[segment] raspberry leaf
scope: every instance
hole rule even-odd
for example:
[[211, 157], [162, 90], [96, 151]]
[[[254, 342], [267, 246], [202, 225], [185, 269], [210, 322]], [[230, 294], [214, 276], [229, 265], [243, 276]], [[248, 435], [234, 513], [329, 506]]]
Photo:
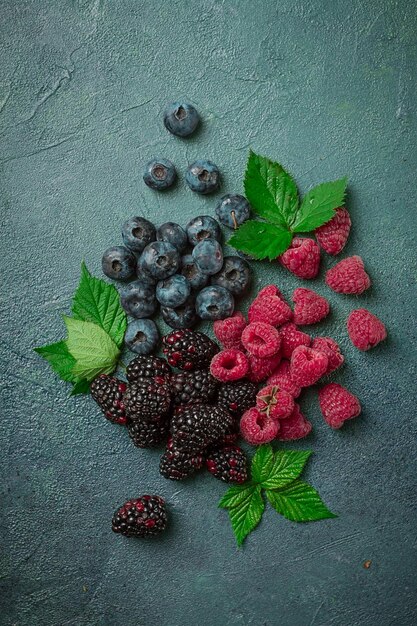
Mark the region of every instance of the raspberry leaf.
[[115, 342], [118, 347], [121, 347], [127, 326], [127, 321], [126, 314], [120, 304], [120, 299], [119, 294], [116, 288], [102, 280], [91, 275], [84, 262], [82, 262], [80, 283], [74, 295], [72, 306], [72, 312], [75, 319], [94, 323], [101, 327], [111, 338]]
[[69, 351], [75, 360], [75, 364], [72, 370], [73, 374], [78, 378], [83, 378], [89, 381], [93, 380], [96, 376], [102, 373], [109, 374], [115, 370], [120, 352], [117, 346], [111, 338], [101, 327], [96, 324], [75, 319], [64, 316], [64, 320], [68, 331], [68, 336], [67, 343]]
[[269, 476], [274, 463], [274, 454], [271, 445], [263, 445], [258, 447], [256, 452], [252, 460], [251, 470], [252, 476], [253, 481], [257, 483], [263, 483]]
[[80, 380], [76, 382], [73, 386], [73, 388], [69, 396], [73, 396], [82, 394], [86, 394], [90, 393], [90, 383], [85, 379], [80, 379]]
[[269, 501], [276, 511], [291, 521], [298, 522], [304, 522], [315, 521], [328, 518], [334, 518], [338, 516], [333, 514], [326, 506], [321, 499], [317, 491], [310, 485], [300, 480], [296, 480], [281, 489], [277, 490], [266, 489], [266, 494]]
[[67, 342], [64, 340], [59, 342], [35, 348], [34, 351], [47, 360], [52, 368], [59, 376], [62, 380], [70, 382], [76, 382], [77, 379], [73, 372], [73, 369], [75, 365], [75, 360], [68, 348]]
[[265, 506], [261, 491], [260, 485], [252, 485], [247, 491], [247, 496], [237, 505], [229, 509], [229, 514], [232, 526], [238, 545], [241, 546], [245, 538], [260, 522]]
[[273, 463], [270, 471], [267, 477], [262, 482], [262, 487], [266, 489], [277, 489], [285, 486], [298, 478], [303, 470], [306, 463], [312, 453], [311, 451], [285, 450], [280, 450], [275, 453]]
[[292, 240], [292, 233], [287, 229], [281, 226], [260, 221], [250, 220], [243, 223], [230, 239], [228, 243], [235, 248], [250, 255], [256, 259], [261, 260], [267, 258], [272, 261], [288, 249]]
[[320, 184], [309, 191], [304, 197], [301, 205], [291, 225], [292, 231], [296, 233], [305, 232], [309, 232], [328, 222], [334, 215], [335, 209], [343, 205], [347, 183], [347, 177], [334, 181]]
[[251, 494], [254, 488], [254, 484], [244, 484], [242, 485], [235, 485], [229, 488], [219, 503], [219, 508], [224, 508], [228, 509], [242, 504]]

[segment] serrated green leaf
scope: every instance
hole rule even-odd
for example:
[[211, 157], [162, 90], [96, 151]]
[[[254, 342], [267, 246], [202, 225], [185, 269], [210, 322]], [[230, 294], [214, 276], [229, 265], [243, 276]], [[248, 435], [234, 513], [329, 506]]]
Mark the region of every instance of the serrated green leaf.
[[90, 392], [90, 385], [88, 381], [84, 379], [81, 379], [74, 384], [70, 394], [70, 396], [72, 396], [91, 393]]
[[227, 243], [237, 249], [250, 255], [259, 260], [267, 258], [270, 260], [274, 260], [290, 246], [292, 239], [292, 233], [288, 230], [275, 225], [260, 221], [250, 220], [243, 223]]
[[266, 480], [269, 475], [274, 462], [274, 455], [273, 451], [272, 446], [268, 444], [259, 446], [252, 460], [251, 469], [252, 480], [257, 483], [261, 483]]
[[275, 453], [273, 463], [269, 473], [265, 480], [262, 481], [262, 487], [266, 489], [276, 489], [281, 488], [299, 477], [306, 463], [312, 452], [310, 451], [286, 450], [280, 450]]
[[72, 311], [75, 319], [96, 323], [99, 326], [111, 337], [118, 347], [122, 345], [127, 325], [127, 319], [126, 314], [121, 306], [119, 293], [115, 287], [98, 278], [92, 276], [83, 261], [81, 268], [81, 276], [79, 285], [74, 295], [72, 307]]
[[269, 501], [276, 511], [291, 521], [302, 522], [315, 521], [328, 518], [334, 518], [338, 516], [334, 514], [325, 506], [318, 493], [311, 485], [299, 480], [295, 480], [282, 489], [278, 490], [266, 490], [266, 494]]
[[34, 351], [47, 360], [53, 369], [61, 379], [70, 382], [75, 382], [77, 379], [73, 372], [73, 368], [75, 364], [75, 358], [71, 355], [66, 341], [61, 341], [56, 343], [51, 344], [40, 347], [34, 348]]
[[309, 191], [304, 197], [296, 217], [292, 225], [293, 232], [309, 232], [317, 228], [330, 220], [334, 215], [335, 209], [343, 205], [347, 183], [347, 178], [320, 184]]
[[244, 484], [242, 485], [237, 485], [231, 486], [221, 499], [218, 505], [221, 508], [232, 508], [242, 503], [252, 492], [254, 488], [254, 484]]
[[298, 206], [298, 194], [295, 182], [288, 172], [278, 163], [267, 158], [250, 151], [244, 182], [245, 192], [254, 212], [261, 217], [275, 224], [285, 227], [290, 226]]
[[261, 487], [258, 485], [253, 485], [249, 494], [242, 502], [228, 510], [232, 526], [238, 545], [241, 546], [245, 538], [258, 524], [261, 520], [265, 505], [261, 493]]
[[109, 374], [113, 372], [116, 367], [120, 351], [114, 342], [110, 337], [101, 327], [96, 324], [75, 319], [64, 316], [64, 320], [67, 327], [68, 333], [67, 345], [70, 352], [76, 362], [72, 370], [74, 375], [78, 378], [83, 378], [89, 381], [93, 380], [96, 376], [102, 373]]

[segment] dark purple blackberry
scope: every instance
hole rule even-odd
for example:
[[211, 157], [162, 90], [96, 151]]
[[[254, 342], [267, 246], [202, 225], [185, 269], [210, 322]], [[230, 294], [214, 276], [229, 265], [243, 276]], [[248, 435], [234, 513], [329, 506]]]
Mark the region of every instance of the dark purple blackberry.
[[219, 407], [200, 404], [202, 405], [189, 405], [178, 407], [171, 419], [171, 431], [174, 447], [179, 450], [191, 453], [196, 452], [201, 452], [209, 445], [221, 440], [226, 435], [233, 431], [234, 425], [234, 418], [228, 413]]
[[209, 472], [216, 478], [225, 482], [232, 483], [243, 483], [248, 479], [247, 466], [247, 460], [245, 454], [242, 449], [236, 446], [225, 446], [220, 448], [212, 449], [207, 456], [206, 461], [206, 466]]
[[238, 381], [224, 384], [220, 386], [217, 402], [220, 406], [228, 411], [233, 415], [237, 417], [241, 417], [245, 411], [252, 407], [256, 404], [257, 385], [247, 380], [240, 380]]
[[124, 397], [127, 387], [126, 383], [114, 377], [102, 374], [91, 383], [90, 389], [92, 397], [100, 407], [107, 419], [114, 423], [122, 424], [126, 424], [127, 420], [125, 412]]
[[160, 422], [130, 422], [127, 427], [130, 436], [135, 446], [142, 448], [150, 448], [158, 445], [166, 441], [169, 431], [169, 423], [166, 419]]
[[133, 383], [128, 386], [124, 398], [126, 415], [128, 419], [135, 422], [154, 421], [159, 421], [167, 415], [169, 411], [171, 403], [171, 393], [169, 383], [162, 377], [156, 377], [152, 378], [139, 378]]
[[144, 537], [157, 535], [165, 529], [167, 522], [167, 517], [164, 500], [158, 496], [144, 495], [136, 499], [129, 500], [116, 511], [112, 520], [112, 530], [117, 533], [130, 537]]
[[175, 480], [181, 480], [187, 477], [197, 470], [201, 468], [203, 464], [203, 456], [198, 453], [191, 454], [175, 448], [171, 439], [168, 443], [166, 450], [160, 461], [160, 471], [161, 475], [168, 479]]
[[188, 371], [198, 369], [208, 368], [214, 355], [219, 352], [219, 346], [206, 335], [189, 329], [182, 329], [176, 330], [163, 337], [163, 351], [170, 365], [177, 368]]
[[199, 404], [207, 404], [213, 402], [216, 398], [218, 387], [218, 383], [210, 373], [209, 370], [197, 370], [189, 372], [185, 371], [172, 375], [170, 379], [174, 405]]
[[167, 377], [171, 374], [171, 369], [165, 359], [157, 356], [148, 355], [146, 356], [139, 356], [130, 361], [126, 369], [126, 375], [127, 379], [130, 383], [134, 383], [138, 378], [142, 378]]

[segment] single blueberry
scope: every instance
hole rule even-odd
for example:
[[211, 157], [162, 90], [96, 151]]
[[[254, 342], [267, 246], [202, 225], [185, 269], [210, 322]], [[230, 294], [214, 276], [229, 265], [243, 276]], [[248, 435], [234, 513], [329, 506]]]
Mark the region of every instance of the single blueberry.
[[202, 241], [195, 246], [192, 253], [193, 258], [201, 271], [206, 274], [213, 275], [219, 272], [223, 265], [223, 255], [222, 248], [219, 242], [213, 239], [208, 239]]
[[220, 242], [221, 238], [221, 231], [218, 222], [210, 216], [198, 216], [190, 221], [186, 227], [189, 242], [193, 246], [206, 239], [214, 239]]
[[181, 306], [189, 298], [191, 291], [191, 287], [184, 275], [176, 274], [158, 283], [156, 289], [156, 297], [160, 304], [165, 307], [174, 308]]
[[155, 288], [151, 285], [141, 280], [135, 280], [122, 289], [120, 293], [120, 301], [123, 308], [127, 314], [137, 319], [150, 317], [156, 312], [158, 304], [155, 295]]
[[237, 256], [226, 256], [224, 259], [223, 268], [215, 275], [211, 277], [211, 285], [218, 285], [226, 288], [235, 296], [240, 296], [249, 288], [251, 280], [251, 273], [249, 264], [243, 259]]
[[114, 280], [127, 280], [133, 276], [136, 263], [136, 259], [133, 253], [124, 246], [114, 246], [105, 251], [102, 258], [102, 270], [105, 275]]
[[233, 296], [226, 288], [219, 286], [208, 286], [200, 291], [196, 299], [196, 311], [200, 318], [204, 320], [211, 320], [213, 321], [229, 317], [233, 314], [234, 308], [234, 300]]
[[169, 159], [153, 159], [146, 164], [144, 169], [143, 178], [144, 181], [147, 186], [155, 190], [165, 190], [173, 185], [177, 176], [174, 164]]
[[220, 222], [227, 227], [235, 229], [250, 217], [250, 212], [251, 208], [247, 200], [244, 196], [236, 194], [237, 195], [227, 194], [221, 198], [219, 203], [216, 208], [215, 211]]
[[164, 113], [164, 124], [168, 131], [177, 136], [182, 137], [190, 136], [198, 126], [200, 119], [199, 115], [194, 106], [187, 102], [175, 102], [169, 105], [168, 105]]
[[122, 229], [122, 238], [125, 246], [137, 253], [143, 252], [144, 247], [156, 239], [156, 233], [155, 226], [148, 220], [142, 217], [132, 217], [123, 224]]
[[207, 285], [209, 279], [208, 275], [203, 273], [198, 267], [192, 255], [188, 254], [183, 256], [181, 260], [181, 274], [186, 277], [192, 289], [198, 290]]
[[141, 355], [146, 355], [152, 353], [157, 347], [159, 340], [159, 333], [154, 321], [147, 319], [140, 319], [129, 322], [125, 335], [125, 343], [131, 351]]
[[182, 254], [186, 249], [188, 241], [186, 232], [184, 230], [179, 224], [172, 222], [168, 222], [163, 224], [157, 229], [156, 233], [156, 237], [158, 241], [163, 241], [167, 242], [171, 244]]
[[192, 191], [202, 194], [207, 194], [215, 191], [219, 188], [220, 182], [220, 173], [218, 167], [212, 162], [208, 160], [197, 160], [190, 165], [189, 166], [186, 175], [186, 182]]
[[146, 247], [138, 261], [138, 273], [151, 278], [157, 281], [162, 280], [176, 273], [180, 266], [180, 256], [176, 248], [169, 243], [157, 241], [150, 244]]
[[161, 307], [161, 313], [164, 320], [171, 328], [176, 329], [189, 328], [195, 325], [197, 319], [195, 307], [195, 300], [193, 296], [191, 296], [184, 304], [177, 308]]

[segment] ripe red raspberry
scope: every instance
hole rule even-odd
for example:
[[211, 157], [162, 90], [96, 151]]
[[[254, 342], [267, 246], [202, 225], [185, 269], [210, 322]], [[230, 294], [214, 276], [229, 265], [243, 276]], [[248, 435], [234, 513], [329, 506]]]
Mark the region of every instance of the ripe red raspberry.
[[299, 405], [295, 402], [295, 406], [291, 416], [279, 422], [280, 426], [277, 439], [281, 441], [297, 440], [306, 437], [312, 431], [312, 425], [301, 412]]
[[288, 360], [283, 360], [278, 366], [267, 380], [267, 385], [276, 385], [282, 390], [286, 391], [296, 398], [300, 395], [301, 391], [301, 387], [294, 382], [291, 377], [290, 372], [290, 364]]
[[288, 392], [281, 390], [275, 385], [270, 385], [261, 389], [257, 394], [256, 405], [261, 412], [265, 412], [273, 419], [281, 420], [290, 416], [294, 409], [294, 398]]
[[311, 347], [314, 349], [327, 355], [328, 359], [328, 366], [326, 372], [328, 374], [340, 367], [344, 363], [344, 358], [341, 353], [339, 345], [330, 337], [318, 337], [314, 339]]
[[320, 408], [325, 420], [331, 428], [337, 429], [341, 427], [345, 421], [357, 417], [361, 411], [361, 406], [358, 399], [345, 388], [337, 383], [331, 383], [324, 386], [319, 392], [319, 400]]
[[384, 324], [374, 315], [365, 309], [358, 309], [351, 312], [347, 321], [347, 328], [349, 336], [354, 346], [363, 351], [369, 350], [386, 338], [387, 332]]
[[276, 285], [271, 284], [264, 287], [259, 291], [257, 297], [270, 296], [276, 296], [283, 300], [284, 300], [282, 293]]
[[281, 338], [278, 330], [269, 324], [262, 322], [252, 322], [244, 330], [241, 337], [241, 340], [244, 347], [251, 355], [261, 358], [270, 357], [279, 352], [281, 343]]
[[344, 247], [348, 238], [351, 226], [351, 221], [349, 213], [345, 207], [339, 207], [336, 211], [334, 217], [328, 222], [315, 230], [316, 238], [322, 249], [329, 254], [336, 255], [340, 253]]
[[256, 356], [248, 354], [249, 367], [249, 371], [247, 375], [248, 379], [253, 382], [260, 382], [266, 380], [279, 364], [281, 360], [281, 356], [279, 353], [270, 357], [262, 358], [254, 357]]
[[294, 349], [300, 345], [310, 346], [311, 339], [309, 335], [299, 330], [294, 323], [290, 322], [280, 327], [279, 331], [281, 338], [281, 354], [283, 358], [290, 359], [291, 356]]
[[214, 334], [223, 346], [224, 348], [228, 349], [232, 348], [239, 349], [241, 346], [241, 335], [247, 323], [245, 318], [241, 312], [237, 312], [231, 317], [226, 318], [223, 320], [216, 320], [213, 325]]
[[300, 278], [309, 279], [315, 278], [318, 274], [320, 262], [320, 249], [318, 245], [313, 239], [296, 237], [292, 241], [291, 246], [279, 258], [280, 263], [295, 275]]
[[[288, 304], [283, 300], [280, 291], [274, 286], [269, 286], [261, 291], [249, 307], [248, 316], [249, 322], [262, 322], [270, 324], [273, 326], [279, 326], [292, 319], [292, 311]], [[276, 293], [272, 295], [272, 288], [274, 288]]]
[[302, 387], [310, 386], [316, 383], [326, 372], [328, 365], [328, 358], [326, 354], [317, 351], [305, 346], [300, 346], [295, 349], [292, 355], [290, 365], [290, 371], [292, 379]]
[[337, 293], [350, 294], [360, 294], [364, 291], [369, 288], [371, 284], [371, 280], [364, 268], [363, 260], [358, 256], [353, 256], [342, 260], [332, 268], [327, 271], [325, 281], [330, 288]]
[[255, 406], [244, 413], [240, 422], [240, 431], [243, 438], [249, 443], [253, 445], [259, 445], [270, 442], [276, 437], [280, 427], [280, 422], [272, 419], [265, 413], [261, 413]]
[[210, 367], [210, 371], [213, 377], [222, 382], [231, 382], [245, 377], [249, 369], [249, 364], [247, 356], [241, 351], [234, 349], [228, 349], [220, 352], [213, 357]]
[[330, 310], [330, 304], [324, 297], [311, 290], [304, 288], [298, 288], [293, 292], [292, 299], [295, 303], [294, 312], [294, 320], [295, 324], [301, 325], [316, 324], [327, 316]]

